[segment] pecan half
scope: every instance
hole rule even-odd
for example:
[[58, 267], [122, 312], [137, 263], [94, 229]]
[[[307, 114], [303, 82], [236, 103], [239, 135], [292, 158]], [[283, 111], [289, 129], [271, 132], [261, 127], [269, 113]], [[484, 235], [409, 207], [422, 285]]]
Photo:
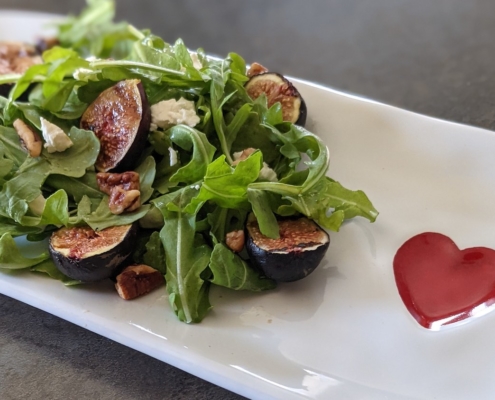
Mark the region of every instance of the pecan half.
[[233, 231], [226, 234], [226, 243], [227, 247], [231, 249], [233, 251], [238, 253], [242, 251], [244, 247], [245, 239], [245, 235], [243, 230], [235, 230], [237, 231]]
[[101, 172], [96, 175], [98, 185], [101, 191], [109, 195], [109, 209], [114, 214], [120, 214], [125, 211], [128, 212], [133, 211], [140, 207], [140, 190], [139, 173], [132, 171], [121, 173], [115, 173]]
[[28, 126], [25, 122], [20, 119], [16, 119], [13, 124], [14, 128], [19, 136], [22, 148], [32, 157], [39, 157], [41, 153], [42, 149], [42, 141], [39, 135]]
[[132, 265], [124, 269], [116, 278], [116, 282], [115, 287], [120, 297], [126, 300], [130, 300], [150, 292], [164, 283], [164, 277], [159, 271], [145, 264], [138, 265]]

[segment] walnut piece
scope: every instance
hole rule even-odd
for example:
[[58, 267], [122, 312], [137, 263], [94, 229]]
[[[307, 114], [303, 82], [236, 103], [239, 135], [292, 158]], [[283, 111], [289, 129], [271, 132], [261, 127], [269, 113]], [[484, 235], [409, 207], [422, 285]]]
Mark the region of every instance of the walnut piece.
[[42, 63], [41, 57], [36, 53], [36, 49], [32, 46], [20, 42], [0, 41], [0, 74], [18, 73], [21, 74], [25, 72], [30, 66]]
[[232, 166], [235, 166], [239, 164], [240, 162], [245, 160], [257, 150], [258, 149], [251, 148], [247, 148], [242, 151], [243, 152], [238, 152], [234, 153], [234, 161], [232, 162]]
[[109, 208], [112, 213], [117, 215], [126, 212], [130, 212], [135, 210], [140, 207], [140, 190], [139, 173], [132, 171], [121, 173], [115, 173], [101, 172], [96, 175], [98, 185], [101, 191], [109, 195]]
[[20, 119], [16, 119], [13, 124], [14, 128], [19, 136], [22, 148], [32, 157], [39, 157], [41, 153], [42, 149], [42, 141], [39, 135], [30, 128], [25, 122]]
[[126, 300], [130, 300], [148, 293], [162, 285], [164, 282], [164, 277], [159, 271], [145, 264], [138, 265], [132, 265], [124, 269], [117, 277], [115, 287], [120, 297]]
[[241, 252], [243, 250], [245, 241], [245, 235], [243, 230], [235, 230], [237, 231], [233, 231], [226, 234], [226, 244], [228, 248], [237, 253]]
[[264, 73], [268, 72], [268, 69], [256, 62], [253, 62], [247, 72], [247, 76], [250, 77]]

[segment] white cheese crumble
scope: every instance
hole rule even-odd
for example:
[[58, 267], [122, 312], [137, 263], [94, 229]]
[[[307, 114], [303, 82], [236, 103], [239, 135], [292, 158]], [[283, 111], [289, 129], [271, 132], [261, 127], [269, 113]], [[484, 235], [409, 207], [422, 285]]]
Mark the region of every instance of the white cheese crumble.
[[45, 141], [44, 147], [46, 148], [49, 153], [58, 152], [64, 151], [73, 145], [73, 143], [70, 138], [66, 135], [62, 129], [56, 125], [48, 121], [43, 118], [40, 118], [41, 122], [42, 134]]
[[200, 121], [200, 119], [195, 110], [195, 106], [193, 101], [189, 101], [181, 97], [179, 100], [172, 99], [163, 101], [151, 106], [151, 130], [155, 130], [158, 128], [166, 129], [174, 125], [183, 124], [193, 127], [197, 125]]
[[174, 166], [177, 164], [178, 160], [178, 156], [176, 151], [171, 147], [169, 147], [168, 150], [169, 150], [170, 166]]
[[[278, 180], [277, 176], [274, 170], [265, 162], [263, 162], [263, 166], [259, 173], [258, 180], [268, 181], [273, 182], [277, 182]], [[257, 150], [255, 149], [249, 148], [239, 152], [235, 152], [233, 155], [234, 161], [234, 165], [238, 164], [238, 162], [246, 159]]]

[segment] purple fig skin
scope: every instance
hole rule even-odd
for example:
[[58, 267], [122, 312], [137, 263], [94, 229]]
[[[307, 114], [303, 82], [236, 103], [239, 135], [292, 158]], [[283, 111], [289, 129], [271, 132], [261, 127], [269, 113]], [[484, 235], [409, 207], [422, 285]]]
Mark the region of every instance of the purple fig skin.
[[[315, 223], [304, 218], [288, 218], [280, 221], [290, 221], [290, 228], [281, 233], [281, 239], [270, 239], [262, 235], [259, 231], [258, 225], [255, 219], [250, 218], [246, 226], [247, 235], [246, 250], [253, 265], [261, 271], [269, 278], [279, 282], [291, 282], [305, 278], [316, 269], [324, 257], [330, 245], [330, 237], [324, 230]], [[303, 219], [314, 226], [314, 233], [298, 233], [298, 223]], [[284, 237], [289, 239], [284, 241]]]
[[[49, 252], [57, 268], [66, 276], [72, 279], [84, 282], [94, 282], [114, 277], [127, 265], [127, 261], [133, 252], [138, 230], [139, 229], [137, 224], [125, 226], [127, 229], [123, 237], [118, 237], [119, 241], [112, 247], [98, 254], [98, 244], [100, 244], [104, 250], [104, 235], [110, 235], [112, 227], [98, 232], [103, 238], [100, 242], [97, 237], [96, 239], [91, 239], [91, 248], [92, 252], [90, 256], [83, 254], [78, 254], [75, 248], [76, 253], [71, 255], [62, 254], [60, 234], [61, 230], [76, 229], [82, 228], [62, 228], [52, 234], [49, 245]], [[78, 247], [84, 247], [84, 237], [78, 240]]]
[[151, 111], [148, 100], [141, 82], [137, 78], [120, 82], [102, 92], [86, 110], [81, 118], [80, 128], [93, 131], [100, 141], [101, 148], [95, 167], [100, 172], [121, 172], [132, 170], [144, 149], [146, 145], [151, 121]]

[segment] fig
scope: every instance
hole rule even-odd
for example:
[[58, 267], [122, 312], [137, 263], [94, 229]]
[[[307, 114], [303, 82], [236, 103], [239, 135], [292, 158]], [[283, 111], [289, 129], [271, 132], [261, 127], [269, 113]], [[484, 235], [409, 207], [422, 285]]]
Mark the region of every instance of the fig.
[[261, 233], [256, 218], [251, 214], [246, 225], [247, 235], [246, 249], [253, 265], [262, 271], [267, 277], [280, 282], [289, 282], [299, 280], [307, 276], [315, 270], [323, 258], [330, 244], [329, 235], [313, 221], [305, 217], [293, 218], [286, 218], [278, 220], [280, 237], [276, 239], [269, 238]]
[[307, 111], [306, 105], [304, 100], [294, 85], [281, 74], [270, 72], [266, 72], [252, 76], [245, 85], [246, 92], [254, 100], [264, 93], [266, 95], [268, 108], [279, 101], [282, 107], [283, 120], [302, 126], [305, 126]]
[[99, 172], [120, 172], [132, 170], [139, 158], [146, 144], [151, 122], [151, 111], [147, 98], [140, 80], [132, 79], [120, 82], [102, 92], [88, 107], [81, 117], [80, 128], [93, 131], [100, 141], [100, 151], [95, 166]]
[[[41, 63], [42, 61], [35, 47], [21, 42], [0, 41], [0, 75], [13, 74], [23, 74], [27, 69], [33, 65]], [[0, 95], [6, 97], [8, 96], [13, 84], [4, 84], [0, 86]]]
[[65, 275], [73, 279], [85, 282], [92, 282], [102, 280], [116, 275], [125, 264], [126, 260], [132, 254], [137, 235], [137, 224], [110, 227], [100, 231], [95, 231], [91, 228], [86, 226], [68, 228], [64, 227], [54, 232], [50, 238], [49, 249], [52, 259], [59, 270]]

